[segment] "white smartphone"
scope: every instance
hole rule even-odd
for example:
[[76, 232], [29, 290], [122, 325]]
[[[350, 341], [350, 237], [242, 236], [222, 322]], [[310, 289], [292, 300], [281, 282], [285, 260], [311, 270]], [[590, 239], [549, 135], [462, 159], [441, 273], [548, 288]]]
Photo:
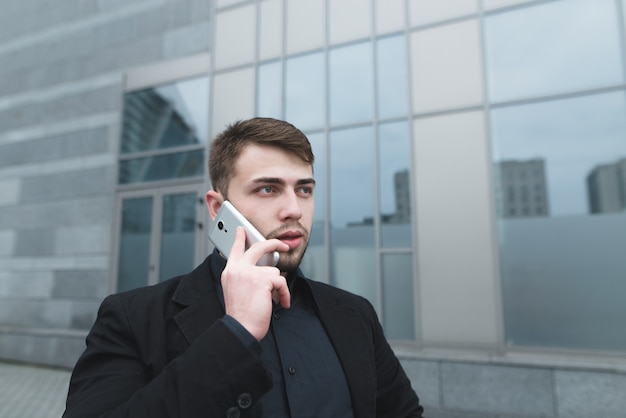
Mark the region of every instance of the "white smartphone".
[[[224, 201], [220, 208], [212, 226], [209, 232], [209, 238], [218, 250], [228, 259], [235, 238], [236, 228], [242, 225], [246, 231], [246, 249], [256, 242], [265, 241], [265, 237], [228, 201]], [[275, 250], [274, 252], [265, 254], [257, 263], [258, 266], [277, 266], [279, 259], [279, 253]]]

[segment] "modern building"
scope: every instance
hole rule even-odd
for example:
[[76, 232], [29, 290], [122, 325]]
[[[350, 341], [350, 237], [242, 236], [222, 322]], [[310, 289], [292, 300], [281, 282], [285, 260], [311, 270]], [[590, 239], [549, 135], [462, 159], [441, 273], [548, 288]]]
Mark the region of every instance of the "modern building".
[[590, 212], [596, 214], [600, 213], [621, 212], [626, 211], [626, 157], [615, 163], [598, 165], [590, 172], [587, 178], [587, 184]]
[[[373, 302], [391, 344], [404, 365], [430, 417], [623, 417], [626, 409], [626, 257], [626, 212], [589, 214], [585, 179], [593, 167], [626, 158], [625, 0], [63, 0], [5, 1], [0, 19], [0, 360], [71, 367], [81, 352], [100, 303], [106, 294], [158, 282], [192, 268], [211, 251], [206, 235], [209, 220], [202, 199], [208, 187], [206, 163], [210, 139], [232, 121], [257, 115], [287, 119], [307, 133], [316, 154], [316, 218], [303, 269], [313, 278], [362, 294]], [[543, 160], [549, 216], [499, 217], [497, 213], [497, 162]]]
[[538, 217], [549, 216], [549, 200], [545, 172], [545, 163], [541, 158], [527, 161], [504, 161], [496, 163], [495, 172], [496, 179], [495, 192], [496, 213], [499, 218]]

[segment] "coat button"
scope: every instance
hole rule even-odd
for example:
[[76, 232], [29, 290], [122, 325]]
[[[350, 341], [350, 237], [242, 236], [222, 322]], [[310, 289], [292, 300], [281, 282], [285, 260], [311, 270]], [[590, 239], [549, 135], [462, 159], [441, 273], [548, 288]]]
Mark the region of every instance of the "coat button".
[[252, 403], [252, 398], [250, 394], [248, 393], [244, 393], [240, 395], [239, 396], [237, 400], [237, 405], [242, 409], [246, 409], [250, 407]]
[[241, 412], [240, 414], [240, 410], [236, 407], [232, 407], [228, 409], [226, 413], [226, 418], [240, 418]]

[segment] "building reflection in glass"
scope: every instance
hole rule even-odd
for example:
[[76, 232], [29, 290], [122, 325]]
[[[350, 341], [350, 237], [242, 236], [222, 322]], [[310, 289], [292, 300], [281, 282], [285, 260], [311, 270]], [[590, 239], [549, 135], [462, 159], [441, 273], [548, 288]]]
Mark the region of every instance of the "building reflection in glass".
[[206, 107], [208, 92], [208, 81], [206, 77], [199, 78], [129, 93], [124, 96], [124, 109], [122, 127], [121, 154], [118, 180], [120, 184], [124, 184], [200, 176], [204, 174], [204, 145], [207, 141], [208, 129], [206, 122], [208, 111]]

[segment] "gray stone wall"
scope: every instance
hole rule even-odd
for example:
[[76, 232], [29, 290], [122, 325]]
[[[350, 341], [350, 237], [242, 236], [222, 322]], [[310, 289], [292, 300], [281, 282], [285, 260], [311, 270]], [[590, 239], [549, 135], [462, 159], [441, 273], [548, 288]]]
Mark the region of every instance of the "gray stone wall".
[[93, 322], [98, 305], [109, 290], [113, 277], [110, 267], [115, 208], [116, 170], [124, 74], [131, 69], [209, 51], [211, 1], [200, 0], [70, 0], [60, 2], [29, 0], [7, 2], [0, 15], [0, 359], [71, 367], [84, 347], [84, 335]]
[[626, 416], [626, 372], [623, 368], [614, 370], [607, 369], [601, 370], [590, 367], [584, 369], [570, 366], [556, 367], [533, 366], [529, 364], [502, 364], [480, 361], [422, 360], [404, 357], [401, 361], [426, 411], [426, 416], [440, 418], [580, 418], [595, 417], [618, 418]]

